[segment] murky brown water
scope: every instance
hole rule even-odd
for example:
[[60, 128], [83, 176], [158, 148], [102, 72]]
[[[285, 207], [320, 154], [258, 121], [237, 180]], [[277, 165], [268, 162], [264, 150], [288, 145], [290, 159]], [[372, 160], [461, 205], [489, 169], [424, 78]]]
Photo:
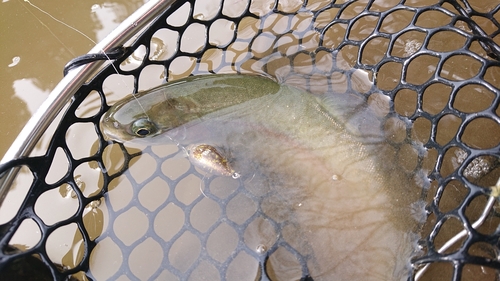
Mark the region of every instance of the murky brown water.
[[[0, 139], [0, 151], [2, 155], [33, 111], [62, 77], [62, 69], [65, 63], [75, 56], [86, 53], [93, 45], [80, 35], [58, 23], [19, 0], [0, 3], [1, 28], [10, 36], [2, 36], [2, 73], [0, 78], [8, 95], [0, 96], [0, 120], [17, 120], [3, 123], [0, 133], [7, 137]], [[56, 17], [73, 26], [97, 40], [143, 3], [139, 1], [112, 2], [116, 4], [102, 4], [93, 11], [94, 2], [77, 2], [68, 10], [63, 9], [55, 2], [44, 4], [33, 2]], [[371, 38], [360, 62], [376, 65], [384, 52], [390, 48], [393, 56], [405, 58], [420, 50], [425, 33], [413, 30], [402, 34], [391, 47], [384, 37]], [[66, 246], [48, 250], [51, 258], [72, 268], [81, 258], [81, 235], [73, 224], [55, 231], [49, 238], [49, 244]], [[285, 20], [281, 15], [261, 21], [250, 19], [241, 24], [237, 34], [241, 38], [252, 38], [261, 23], [265, 28], [264, 36], [259, 36], [252, 46], [256, 60], [270, 55], [270, 37], [282, 35]], [[75, 211], [76, 202], [62, 185], [59, 190], [45, 193], [35, 207], [38, 214], [49, 223], [71, 216]], [[121, 241], [127, 245], [131, 244], [142, 236], [148, 227], [146, 214], [133, 206], [114, 221], [113, 230]], [[117, 268], [100, 266], [107, 260], [117, 266], [121, 264], [121, 251], [113, 239], [104, 235], [92, 255], [94, 275], [110, 276]], [[391, 91], [401, 79], [400, 72], [402, 65], [396, 61], [386, 64], [375, 73], [368, 71], [357, 71], [349, 78], [366, 82], [376, 77], [378, 88]], [[478, 86], [461, 91], [453, 106], [464, 112], [478, 112], [490, 104], [494, 93]], [[459, 56], [445, 64], [438, 74], [452, 80], [462, 80], [474, 76], [478, 69], [477, 60], [469, 57]], [[406, 81], [419, 86], [435, 73], [437, 58], [431, 55], [423, 55], [411, 61]], [[422, 109], [434, 115], [439, 113], [451, 97], [445, 84], [436, 83], [424, 92]], [[491, 127], [488, 131], [496, 132], [498, 125], [479, 119], [464, 136], [464, 142], [479, 147], [490, 147], [499, 141], [481, 129], [485, 126]], [[155, 261], [159, 261], [163, 252], [157, 250], [158, 243], [146, 239], [130, 258], [132, 270], [139, 276], [147, 278], [157, 265], [146, 264], [152, 268], [141, 268], [143, 252], [151, 250]], [[108, 227], [109, 221], [98, 221], [108, 217], [107, 205], [94, 201], [85, 216], [90, 235], [95, 237]], [[93, 194], [101, 188], [98, 169], [91, 165], [82, 165], [75, 173], [85, 195]], [[311, 68], [313, 63], [308, 56], [296, 56], [293, 61], [285, 57], [277, 58], [266, 65], [268, 72], [278, 76], [288, 72], [291, 64], [304, 69]], [[430, 41], [428, 48], [438, 52], [454, 51], [463, 45], [463, 38], [456, 33], [438, 32]], [[112, 207], [118, 210], [133, 201], [132, 184], [123, 178], [121, 183], [113, 182], [109, 193]], [[85, 156], [94, 148], [89, 145], [97, 136], [90, 134], [90, 141], [82, 141], [78, 132], [92, 132], [92, 128], [83, 124], [71, 129], [67, 137], [70, 149]], [[395, 93], [395, 111], [401, 115], [410, 117], [417, 109], [416, 91], [405, 89]], [[312, 32], [305, 35], [306, 39], [299, 47], [295, 35], [282, 36], [277, 50], [283, 54], [294, 51], [294, 47], [308, 49], [317, 44], [318, 35]], [[444, 144], [454, 137], [459, 122], [455, 116], [449, 114], [438, 123], [437, 143]], [[198, 188], [201, 183], [200, 177], [191, 176], [182, 181], [183, 192], [175, 195], [188, 204], [201, 195]], [[395, 12], [384, 20], [380, 31], [395, 32], [405, 28], [412, 12]], [[357, 47], [346, 45], [341, 48], [337, 56], [337, 67], [348, 70], [356, 64]], [[168, 74], [170, 78], [180, 78], [190, 74], [195, 64], [194, 60], [185, 57], [174, 61]], [[112, 101], [132, 91], [123, 85], [128, 78], [110, 77], [105, 83]], [[407, 144], [398, 156], [389, 154], [387, 159], [394, 160], [410, 172], [415, 166], [415, 151]], [[397, 118], [387, 120], [387, 136], [395, 143], [402, 143], [405, 137], [405, 124]], [[140, 168], [144, 165], [157, 165], [151, 156], [143, 155], [131, 165], [130, 174], [139, 184], [149, 176]], [[151, 212], [159, 203], [156, 189], [165, 183], [153, 181], [147, 186], [152, 188], [148, 197], [147, 188], [137, 200]], [[338, 47], [346, 31], [342, 24], [334, 24], [327, 30], [323, 44], [327, 47]], [[444, 190], [450, 200], [442, 201], [443, 209], [451, 209], [461, 201], [464, 187], [452, 183]], [[180, 48], [187, 52], [196, 52], [201, 46], [197, 37], [202, 33], [194, 27], [181, 39]], [[450, 18], [441, 12], [430, 11], [416, 24], [425, 27], [436, 27], [447, 23]], [[428, 141], [431, 129], [428, 119], [418, 118], [411, 132], [413, 139], [423, 142]], [[349, 39], [364, 40], [375, 19], [368, 16], [351, 28]], [[171, 216], [182, 216], [184, 211], [170, 204], [162, 210], [156, 218], [158, 225], [163, 226], [168, 222], [179, 225]], [[177, 169], [165, 168], [164, 174], [174, 179], [186, 171], [189, 164], [186, 159], [175, 159], [164, 165]], [[463, 152], [452, 148], [446, 155], [441, 174], [446, 175], [455, 169]], [[221, 67], [220, 52], [214, 51], [203, 55], [200, 70]], [[162, 68], [145, 68], [154, 78], [141, 81], [139, 89], [147, 89], [162, 82]], [[440, 245], [464, 227], [452, 221], [440, 233], [436, 244]], [[249, 50], [244, 42], [231, 44], [228, 49], [229, 59], [237, 59]], [[215, 182], [209, 189], [222, 198], [233, 191], [225, 189], [232, 184]], [[322, 13], [316, 22], [316, 27], [323, 27], [339, 10], [332, 9]], [[387, 111], [383, 94], [373, 94], [367, 102], [384, 105], [378, 108], [382, 117]], [[345, 92], [348, 87], [346, 77], [339, 73], [330, 78], [338, 82], [338, 92]], [[256, 14], [268, 12], [270, 1], [258, 1], [251, 8]], [[175, 51], [159, 44], [157, 60], [172, 56]], [[423, 168], [431, 170], [434, 164], [436, 151], [429, 150]], [[292, 22], [298, 32], [309, 15], [299, 13]], [[212, 35], [208, 32], [212, 44], [224, 46], [230, 38]], [[46, 180], [55, 182], [65, 172], [54, 168]], [[372, 9], [383, 10], [396, 5], [396, 1], [385, 1]], [[343, 12], [342, 19], [356, 16], [356, 4]], [[66, 166], [64, 154], [57, 154], [54, 167]], [[242, 67], [249, 70], [261, 66], [258, 61], [252, 60]], [[352, 83], [361, 94], [367, 92], [366, 83]], [[328, 62], [332, 55], [325, 53], [318, 53], [317, 61]], [[34, 222], [27, 220], [17, 233], [32, 229]], [[199, 20], [214, 15], [209, 11], [194, 13]], [[485, 53], [478, 44], [473, 44], [470, 48], [485, 58]], [[24, 238], [24, 244], [34, 245], [40, 237], [32, 234], [31, 240]], [[198, 242], [194, 236], [183, 235], [181, 242]], [[230, 31], [234, 29], [230, 22], [220, 22], [220, 27]], [[497, 74], [484, 77], [498, 87]], [[477, 214], [484, 202], [476, 202], [471, 217]], [[429, 192], [428, 201], [437, 193], [434, 182]], [[185, 260], [175, 260], [174, 267], [185, 268]], [[112, 12], [117, 21], [106, 20], [103, 14]], [[464, 22], [457, 22], [456, 27], [470, 33]], [[208, 199], [199, 204], [209, 210], [213, 207]], [[203, 229], [206, 223], [192, 218], [194, 224]], [[109, 167], [119, 167], [123, 163], [119, 157]], [[127, 231], [131, 220], [138, 223], [133, 231]], [[157, 38], [169, 38], [168, 31], [163, 30], [164, 34], [159, 33]], [[171, 239], [172, 233], [162, 233], [164, 241]], [[231, 235], [231, 229], [221, 229], [220, 233]], [[295, 11], [294, 4], [280, 9]], [[488, 186], [495, 180], [493, 175], [483, 186]], [[169, 253], [172, 260], [181, 247]], [[468, 68], [460, 64], [461, 60], [468, 60]], [[49, 212], [57, 204], [59, 213]], [[298, 77], [293, 83], [300, 85], [303, 81]], [[441, 270], [428, 270], [428, 276]], [[310, 5], [323, 6], [320, 0]], [[331, 65], [321, 63], [322, 67], [331, 69]], [[472, 272], [480, 272], [483, 268], [476, 267]], [[425, 4], [420, 2], [412, 5], [421, 7]], [[218, 186], [224, 186], [224, 191], [217, 190]], [[168, 147], [169, 154], [176, 148]], [[442, 44], [443, 40], [454, 44]], [[81, 114], [90, 114], [84, 109]], [[222, 67], [221, 71], [232, 69]], [[187, 259], [198, 257], [194, 254]], [[428, 226], [423, 233], [430, 231]]]
[[[77, 32], [49, 17], [23, 0], [9, 0], [0, 2], [0, 31], [2, 35], [0, 39], [0, 83], [1, 87], [0, 104], [0, 120], [2, 124], [0, 128], [0, 156], [4, 155], [6, 151], [30, 117], [62, 78], [64, 65], [73, 58], [87, 53], [95, 44]], [[31, 2], [57, 19], [77, 29], [97, 42], [101, 40], [129, 15], [146, 1], [140, 0], [98, 1], [92, 0], [72, 1], [44, 1], [32, 0]]]
[[[0, 157], [2, 157], [28, 120], [62, 78], [64, 65], [73, 58], [87, 53], [95, 44], [84, 36], [59, 22], [22, 0], [9, 0], [0, 2], [0, 82], [2, 93], [0, 97], [0, 120], [2, 124], [0, 128]], [[31, 0], [32, 4], [37, 6], [55, 18], [75, 28], [96, 42], [101, 40], [127, 17], [143, 4], [144, 0], [97, 1], [93, 0], [73, 1], [43, 1]], [[40, 204], [37, 211], [49, 224], [71, 216], [78, 206], [77, 200], [68, 195], [68, 200], [52, 200], [68, 193], [63, 186], [61, 191], [55, 190], [40, 197]], [[4, 204], [1, 221], [3, 222], [14, 214], [25, 195], [32, 179], [27, 173], [20, 173], [15, 189]], [[33, 220], [25, 220], [13, 240], [25, 245], [34, 245], [40, 238], [40, 232]], [[77, 225], [71, 225], [57, 232], [50, 240], [52, 245], [74, 245], [73, 238]], [[68, 256], [63, 264], [74, 264], [74, 258]], [[51, 254], [62, 255], [68, 253], [66, 248]], [[77, 151], [88, 153], [89, 149], [80, 147]], [[57, 203], [57, 212], [54, 212], [54, 203]]]

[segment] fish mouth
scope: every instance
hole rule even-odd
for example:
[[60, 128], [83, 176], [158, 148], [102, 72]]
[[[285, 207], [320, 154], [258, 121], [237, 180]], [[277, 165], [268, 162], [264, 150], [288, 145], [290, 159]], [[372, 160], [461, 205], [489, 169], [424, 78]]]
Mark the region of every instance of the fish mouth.
[[123, 124], [117, 121], [113, 118], [108, 116], [104, 116], [101, 120], [100, 125], [100, 130], [105, 140], [119, 143], [136, 144], [143, 146], [144, 145], [153, 145], [162, 143], [158, 136], [163, 133], [160, 129], [155, 133], [144, 137], [133, 135], [131, 132], [131, 128], [132, 124]]
[[112, 133], [107, 132], [103, 132], [104, 139], [108, 141], [112, 141], [116, 142], [123, 143], [127, 140], [125, 140], [116, 135]]
[[116, 134], [105, 130], [104, 131], [101, 125], [101, 132], [105, 140], [110, 141], [110, 140], [113, 141], [122, 143], [126, 140], [124, 140]]
[[107, 140], [111, 140], [113, 141], [122, 143], [130, 139], [123, 134], [120, 134], [120, 131], [124, 131], [125, 129], [122, 125], [112, 118], [106, 115], [104, 115], [100, 123], [100, 130], [102, 134], [105, 138]]

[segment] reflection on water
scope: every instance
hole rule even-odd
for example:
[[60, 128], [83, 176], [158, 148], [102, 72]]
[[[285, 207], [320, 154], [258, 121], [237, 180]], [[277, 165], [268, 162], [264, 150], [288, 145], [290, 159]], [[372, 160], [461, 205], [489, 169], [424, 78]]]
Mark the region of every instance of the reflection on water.
[[[62, 78], [63, 66], [74, 57], [85, 54], [94, 46], [92, 42], [68, 27], [56, 21], [23, 0], [10, 0], [0, 2], [0, 28], [2, 35], [0, 39], [0, 83], [2, 91], [0, 98], [0, 121], [11, 120], [3, 123], [0, 129], [0, 157], [4, 154], [29, 118], [45, 99], [47, 95]], [[93, 0], [73, 1], [70, 5], [64, 1], [42, 1], [32, 0], [32, 4], [37, 6], [55, 18], [77, 29], [95, 41], [99, 41], [129, 15], [144, 3], [144, 0], [122, 0], [99, 2]]]
[[[73, 58], [88, 52], [95, 44], [75, 31], [51, 18], [22, 0], [8, 0], [0, 3], [0, 82], [2, 93], [0, 97], [0, 120], [2, 124], [0, 128], [0, 157], [2, 157], [27, 121], [61, 79], [64, 65]], [[42, 1], [32, 0], [31, 2], [55, 18], [77, 29], [95, 41], [99, 41], [129, 15], [143, 4], [145, 0], [118, 0], [110, 2], [98, 2], [94, 0], [72, 1], [70, 5], [65, 1]], [[59, 229], [55, 234], [50, 236], [47, 248], [50, 257], [55, 261], [71, 267], [78, 263], [81, 257], [64, 257], [64, 254], [82, 251], [81, 234], [77, 229], [75, 223], [68, 227]], [[73, 214], [78, 201], [72, 196], [65, 197], [65, 193], [74, 194], [69, 184], [60, 187], [66, 191], [62, 196], [57, 192], [48, 192], [41, 196], [35, 207], [37, 214], [50, 219], [49, 224], [68, 217]], [[33, 179], [30, 173], [23, 169], [14, 184], [15, 188], [9, 194], [2, 208], [0, 221], [5, 222], [17, 212], [21, 200], [26, 197], [27, 189]], [[31, 220], [25, 220], [11, 241], [11, 244], [20, 243], [29, 247], [34, 246], [40, 237], [40, 228]], [[95, 210], [83, 217], [90, 234], [100, 232], [97, 226], [102, 225], [102, 217], [97, 216], [98, 223], [92, 221], [90, 214], [95, 214]], [[75, 237], [75, 230], [80, 238]], [[90, 152], [79, 150], [86, 154]], [[62, 164], [63, 169], [67, 165]]]
[[37, 79], [22, 79], [13, 81], [13, 87], [16, 95], [12, 98], [17, 98], [21, 100], [27, 106], [29, 111], [28, 114], [33, 115], [38, 108], [38, 107], [45, 99], [49, 95], [49, 90], [43, 91], [37, 86]]
[[[270, 73], [284, 83], [319, 93], [327, 92], [344, 95], [355, 89], [360, 100], [338, 100], [340, 110], [349, 110], [360, 101], [372, 111], [366, 119], [383, 120], [383, 136], [392, 147], [379, 151], [362, 139], [357, 141], [367, 148], [365, 157], [345, 159], [347, 175], [329, 171], [328, 160], [338, 161], [338, 151], [326, 144], [324, 155], [316, 153], [319, 138], [309, 139], [303, 143], [294, 142], [294, 137], [303, 135], [283, 128], [281, 124], [271, 128], [257, 119], [242, 119], [243, 127], [228, 121], [220, 135], [207, 135], [203, 140], [229, 150], [228, 158], [242, 174], [242, 178], [219, 177], [193, 167], [187, 159], [179, 156], [178, 146], [172, 145], [126, 149], [132, 154], [144, 153], [130, 162], [124, 158], [124, 148], [115, 143], [104, 150], [105, 167], [110, 175], [115, 175], [125, 166], [131, 167], [125, 174], [113, 179], [109, 185], [106, 201], [95, 201], [85, 206], [84, 221], [86, 232], [98, 243], [91, 254], [91, 274], [99, 280], [117, 277], [125, 270], [143, 279], [152, 276], [169, 280], [194, 263], [201, 252], [211, 261], [203, 260], [189, 269], [190, 278], [216, 280], [222, 278], [214, 264], [233, 258], [226, 271], [228, 281], [254, 277], [261, 266], [258, 259], [266, 257], [270, 275], [291, 279], [301, 274], [300, 263], [306, 261], [312, 273], [318, 276], [349, 270], [349, 266], [330, 270], [331, 253], [352, 264], [360, 261], [372, 272], [394, 267], [390, 262], [379, 266], [380, 243], [402, 242], [401, 249], [394, 245], [386, 254], [405, 251], [413, 247], [400, 241], [413, 241], [414, 237], [404, 236], [411, 227], [404, 223], [408, 218], [409, 197], [418, 198], [421, 185], [427, 184], [425, 175], [418, 175], [418, 184], [412, 183], [418, 159], [424, 152], [411, 141], [429, 142], [431, 131], [430, 120], [419, 116], [411, 128], [407, 119], [394, 116], [385, 119], [394, 105], [370, 81], [376, 81], [379, 89], [392, 90], [404, 80], [421, 85], [432, 75], [444, 76], [451, 80], [459, 80], [477, 75], [477, 68], [465, 69], [456, 60], [465, 59], [472, 63], [480, 62], [462, 55], [447, 61], [443, 69], [436, 73], [435, 56], [416, 56], [410, 61], [407, 77], [400, 77], [402, 66], [399, 59], [378, 68], [352, 70], [362, 63], [374, 67], [389, 54], [404, 59], [413, 55], [422, 48], [426, 33], [419, 29], [405, 32], [393, 40], [382, 36], [371, 37], [360, 57], [358, 45], [341, 45], [348, 31], [350, 39], [364, 39], [377, 21], [372, 17], [365, 17], [348, 30], [345, 23], [333, 23], [320, 37], [311, 27], [324, 28], [340, 11], [336, 8], [323, 11], [313, 23], [309, 11], [287, 14], [297, 9], [299, 1], [277, 4], [285, 13], [269, 15], [262, 19], [248, 17], [237, 24], [231, 17], [240, 15], [248, 1], [224, 1], [221, 13], [230, 18], [201, 26], [204, 20], [213, 17], [213, 12], [198, 0], [195, 15], [189, 13], [191, 3], [186, 3], [178, 14], [166, 21], [176, 27], [182, 27], [191, 15], [199, 20], [187, 34], [165, 28], [158, 31], [150, 43], [150, 59], [160, 61], [178, 55], [178, 51], [194, 52], [206, 43], [227, 49], [208, 49], [198, 61], [192, 56], [176, 57], [165, 74], [162, 65], [149, 65], [139, 77], [139, 90], [145, 90], [162, 83], [167, 75], [169, 80], [206, 72]], [[62, 66], [76, 54], [83, 54], [93, 45], [34, 9], [29, 13], [24, 2], [11, 0], [1, 3], [0, 15], [9, 10], [8, 23], [0, 25], [16, 32], [3, 36], [2, 68], [8, 75], [0, 75], [6, 89], [17, 82], [16, 91], [4, 96], [10, 103], [0, 116], [27, 118], [36, 105], [26, 105], [21, 99], [36, 100], [20, 81], [36, 87], [40, 93], [47, 93], [60, 79]], [[77, 3], [70, 9], [32, 2], [99, 41], [107, 27], [114, 24], [142, 3]], [[102, 190], [103, 181], [95, 161], [82, 163], [73, 175], [74, 183], [59, 185], [58, 192], [46, 192], [36, 204], [38, 214], [48, 218], [47, 208], [76, 202], [74, 195], [80, 191], [88, 196]], [[450, 91], [440, 91], [440, 83], [428, 86], [421, 102], [414, 88], [405, 88], [395, 93], [394, 111], [411, 119], [421, 110], [432, 115], [438, 114], [449, 103]], [[51, 259], [72, 268], [82, 259], [82, 234], [75, 224], [70, 224], [49, 237], [48, 251]], [[495, 95], [477, 84], [460, 90], [452, 106], [462, 112], [478, 113], [488, 107]], [[72, 127], [66, 136], [72, 155], [78, 158], [96, 154], [97, 149], [96, 136], [90, 123]], [[488, 118], [471, 123], [461, 138], [467, 145], [483, 147], [499, 143], [481, 128], [494, 125]], [[132, 91], [133, 77], [109, 76], [103, 87], [109, 105]], [[431, 37], [427, 48], [436, 52], [450, 52], [464, 45], [462, 36], [458, 33], [437, 32]], [[470, 181], [477, 180], [499, 161], [495, 158], [477, 157], [463, 172]], [[413, 13], [395, 12], [382, 21], [381, 31], [392, 32], [404, 29]], [[421, 13], [416, 23], [418, 27], [437, 28], [449, 21], [449, 16], [436, 10]], [[440, 172], [445, 176], [453, 172], [464, 159], [464, 151], [450, 148], [444, 157]], [[41, 232], [32, 219], [27, 219], [12, 240], [33, 247], [40, 236], [26, 237], [22, 234]], [[343, 256], [330, 249], [321, 242], [330, 230], [335, 234], [334, 240], [346, 251], [363, 249], [378, 254]], [[443, 117], [438, 130], [438, 142], [443, 144], [456, 135], [456, 116]], [[370, 213], [364, 219], [374, 222], [380, 229], [368, 227], [352, 236], [363, 241], [359, 244], [344, 243], [343, 229], [354, 226], [362, 228], [366, 221], [356, 219], [363, 213]], [[451, 210], [463, 202], [456, 194], [456, 183], [450, 182], [438, 207]], [[76, 112], [78, 116], [94, 116], [101, 102], [95, 91]], [[353, 19], [364, 7], [367, 1], [358, 1], [346, 8], [339, 17]], [[369, 175], [357, 186], [344, 185], [352, 168]], [[263, 15], [273, 8], [274, 1], [253, 1], [250, 10]], [[122, 65], [122, 69], [136, 69], [144, 58], [143, 48]], [[437, 156], [436, 149], [429, 149], [422, 164], [426, 171], [433, 171]], [[5, 141], [18, 135], [9, 126], [20, 128], [20, 124], [5, 121], [0, 133], [8, 132]], [[0, 212], [2, 222], [8, 219], [21, 203], [8, 197], [10, 212]], [[400, 3], [392, 0], [373, 3], [371, 10], [385, 10]], [[449, 236], [439, 236], [438, 245], [464, 227], [455, 220], [450, 225]], [[351, 120], [350, 128], [355, 132], [370, 128], [355, 127], [362, 116], [345, 116], [341, 123]], [[60, 154], [52, 169], [64, 172], [67, 167], [64, 154]], [[422, 219], [424, 202], [413, 205], [410, 214]], [[402, 182], [415, 189], [411, 196], [396, 193]], [[485, 74], [485, 80], [498, 86], [495, 68]], [[313, 1], [306, 8], [319, 9], [331, 1]], [[219, 130], [216, 122], [206, 122], [196, 128]], [[42, 36], [35, 44], [28, 44], [25, 34]], [[441, 192], [433, 181], [428, 201]], [[470, 47], [481, 56], [486, 56], [476, 41]], [[62, 218], [70, 216], [74, 211], [73, 206], [58, 214]], [[28, 182], [34, 179], [24, 172], [17, 180]], [[8, 195], [26, 195], [26, 190], [16, 189]], [[469, 33], [464, 22], [458, 21], [455, 26]], [[485, 202], [480, 202], [467, 209], [481, 210]], [[323, 204], [339, 197], [346, 199], [336, 204]], [[324, 90], [325, 76], [334, 86]], [[56, 172], [49, 180], [53, 183], [62, 176]], [[171, 268], [157, 270], [162, 260]], [[362, 269], [358, 267], [344, 274], [358, 274]], [[299, 261], [296, 254], [308, 255], [309, 259]], [[316, 49], [320, 45], [327, 48], [340, 46], [338, 50]], [[297, 252], [285, 248], [280, 243], [289, 243]], [[238, 245], [247, 249], [236, 254], [234, 250]], [[18, 31], [17, 26], [29, 26], [24, 33]], [[431, 217], [425, 236], [436, 219]], [[329, 189], [327, 184], [340, 185], [339, 189]], [[209, 40], [202, 42], [195, 40], [198, 35]], [[177, 46], [176, 41], [196, 43]], [[318, 190], [309, 188], [308, 181], [312, 181]], [[225, 30], [224, 36], [214, 31], [221, 28]], [[232, 136], [230, 141], [221, 140], [221, 136]], [[401, 168], [401, 174], [392, 171], [395, 166]], [[373, 171], [371, 160], [379, 164]], [[315, 126], [306, 126], [307, 130], [314, 130]], [[462, 185], [460, 193], [468, 193]], [[346, 215], [339, 218], [332, 214]]]

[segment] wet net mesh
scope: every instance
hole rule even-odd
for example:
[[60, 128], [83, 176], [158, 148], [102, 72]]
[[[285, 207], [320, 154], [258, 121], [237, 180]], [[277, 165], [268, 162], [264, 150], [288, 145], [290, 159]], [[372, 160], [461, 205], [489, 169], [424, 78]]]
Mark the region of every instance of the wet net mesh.
[[[306, 68], [311, 76], [334, 80], [339, 93], [348, 89], [370, 102], [379, 94], [390, 98], [384, 124], [401, 124], [388, 138], [398, 152], [396, 157], [411, 158], [413, 162], [404, 167], [410, 173], [418, 168], [428, 172], [429, 184], [422, 193], [428, 218], [420, 230], [419, 250], [411, 261], [414, 269], [411, 280], [424, 265], [429, 265], [419, 280], [499, 280], [499, 256], [500, 220], [497, 201], [480, 227], [472, 227], [487, 204], [491, 190], [500, 176], [500, 62], [500, 6], [493, 1], [221, 1], [177, 1], [177, 2], [132, 42], [122, 57], [102, 69], [78, 91], [64, 112], [40, 142], [37, 154], [3, 165], [2, 172], [11, 167], [21, 167], [13, 192], [24, 193], [23, 200], [16, 202], [8, 196], [1, 210], [15, 209], [0, 227], [0, 267], [5, 277], [25, 262], [42, 260], [46, 267], [40, 265], [39, 279], [120, 280], [156, 279], [161, 280], [281, 280], [267, 262], [278, 251], [295, 262], [303, 280], [309, 280], [308, 258], [279, 234], [279, 223], [263, 212], [260, 204], [265, 196], [249, 196], [244, 187], [236, 184], [231, 188], [219, 188], [226, 179], [203, 175], [186, 160], [175, 157], [178, 150], [176, 146], [132, 148], [104, 140], [98, 124], [102, 114], [121, 96], [193, 74], [274, 72], [298, 68], [302, 73]], [[248, 225], [271, 223], [276, 230], [267, 234], [271, 247], [255, 244], [244, 235]], [[428, 153], [412, 156], [407, 146], [413, 139], [422, 142]], [[465, 229], [465, 234], [451, 247], [440, 251], [447, 241]], [[367, 74], [376, 86], [362, 87], [360, 71]], [[259, 272], [243, 272], [247, 264], [256, 264]], [[303, 84], [310, 88], [315, 86], [306, 79]], [[201, 184], [205, 191], [204, 197], [198, 192]], [[235, 217], [234, 209], [244, 210]], [[194, 245], [187, 252], [185, 244]]]

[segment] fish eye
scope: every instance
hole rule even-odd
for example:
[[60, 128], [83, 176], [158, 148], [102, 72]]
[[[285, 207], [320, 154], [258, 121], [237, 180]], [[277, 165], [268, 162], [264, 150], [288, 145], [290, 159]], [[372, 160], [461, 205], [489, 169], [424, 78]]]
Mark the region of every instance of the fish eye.
[[139, 137], [145, 137], [150, 135], [156, 133], [157, 129], [154, 123], [147, 119], [139, 119], [135, 121], [134, 121], [131, 127], [131, 130], [133, 134]]
[[150, 132], [149, 130], [144, 128], [141, 128], [137, 130], [136, 133], [137, 135], [144, 136], [148, 135]]

